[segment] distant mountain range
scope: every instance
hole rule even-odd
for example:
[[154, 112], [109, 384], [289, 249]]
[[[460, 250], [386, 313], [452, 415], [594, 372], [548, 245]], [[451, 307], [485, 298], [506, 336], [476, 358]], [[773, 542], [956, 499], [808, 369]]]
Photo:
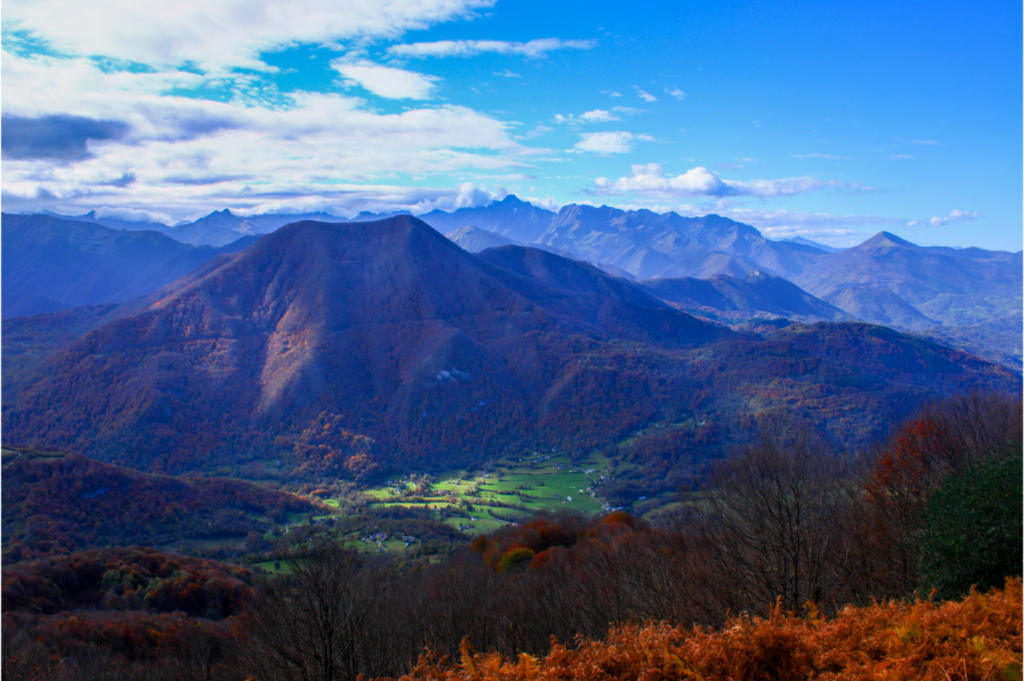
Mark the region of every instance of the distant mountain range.
[[978, 390], [1020, 391], [1019, 375], [964, 353], [876, 326], [853, 323], [769, 326], [761, 333], [737, 332], [681, 312], [651, 293], [721, 306], [767, 292], [795, 308], [838, 314], [770, 275], [739, 281], [635, 283], [542, 250], [507, 245], [471, 255], [415, 217], [401, 216], [363, 224], [296, 223], [280, 229], [237, 254], [223, 254], [119, 314], [86, 308], [75, 324], [47, 322], [48, 316], [6, 320], [3, 339], [49, 338], [49, 349], [30, 362], [10, 365], [4, 352], [3, 434], [8, 441], [59, 447], [150, 472], [207, 471], [274, 458], [319, 475], [357, 477], [412, 466], [440, 469], [509, 452], [546, 448], [583, 453], [633, 437], [629, 456], [664, 485], [689, 462], [718, 455], [765, 410], [779, 409], [812, 419], [851, 447], [879, 436], [926, 399], [951, 392]]
[[116, 231], [100, 224], [68, 220], [42, 215], [27, 216], [3, 214], [1, 241], [4, 258], [2, 276], [2, 316], [6, 318], [52, 312], [82, 305], [125, 301], [143, 295], [175, 280], [218, 255], [237, 252], [252, 244], [257, 238], [238, 235], [229, 245], [218, 248], [188, 245], [153, 231]]
[[419, 218], [445, 234], [471, 225], [527, 245], [551, 247], [578, 259], [612, 265], [640, 279], [683, 276], [707, 276], [723, 273], [741, 277], [759, 270], [790, 277], [801, 272], [826, 252], [804, 244], [768, 240], [752, 227], [715, 215], [689, 219], [674, 213], [659, 214], [647, 210], [625, 211], [605, 206], [567, 205], [556, 213], [533, 206], [512, 195], [484, 207], [459, 209], [452, 213], [433, 211]]
[[[718, 321], [740, 322], [747, 316], [785, 316], [805, 320], [836, 320], [836, 309], [852, 318], [921, 333], [933, 338], [958, 338], [958, 346], [1021, 371], [1021, 342], [1011, 333], [960, 333], [955, 329], [995, 323], [1019, 312], [1023, 304], [1022, 253], [917, 246], [885, 231], [854, 248], [834, 249], [799, 237], [780, 241], [769, 240], [752, 227], [715, 215], [693, 218], [676, 215], [569, 204], [556, 213], [509, 196], [488, 205], [447, 212], [435, 210], [418, 217], [471, 253], [506, 245], [527, 245], [590, 263], [608, 273], [635, 280], [694, 278], [716, 280], [719, 288], [732, 280], [730, 298], [709, 306], [709, 297], [671, 300], [672, 305]], [[287, 223], [302, 220], [335, 222], [343, 219], [326, 214], [240, 216], [223, 209], [196, 221], [173, 226], [146, 223], [181, 241], [227, 248], [238, 238], [272, 232]], [[54, 295], [15, 285], [10, 296], [5, 284], [4, 317], [60, 308], [71, 302], [55, 301]], [[792, 290], [784, 294], [781, 287], [757, 293], [735, 282], [758, 281], [762, 290], [773, 277], [787, 279], [818, 300], [808, 307], [792, 308]], [[74, 218], [121, 229], [140, 225], [91, 213]], [[93, 303], [116, 299], [85, 295], [87, 288], [76, 288], [75, 303]], [[350, 221], [365, 222], [402, 214], [361, 213]], [[741, 302], [737, 297], [741, 290], [751, 295]], [[199, 250], [188, 257], [200, 258]]]

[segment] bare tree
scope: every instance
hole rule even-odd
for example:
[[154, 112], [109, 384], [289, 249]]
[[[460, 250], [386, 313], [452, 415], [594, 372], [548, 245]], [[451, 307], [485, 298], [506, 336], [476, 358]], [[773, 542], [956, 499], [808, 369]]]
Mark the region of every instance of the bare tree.
[[356, 578], [361, 562], [355, 554], [330, 543], [302, 551], [287, 562], [291, 575], [267, 583], [246, 616], [244, 659], [256, 679], [316, 681], [345, 681], [356, 678], [359, 651], [365, 632], [362, 621], [365, 609], [360, 606], [359, 584]]
[[846, 532], [854, 493], [846, 464], [806, 427], [795, 426], [775, 416], [762, 419], [755, 441], [718, 466], [710, 478], [707, 500], [701, 512], [700, 533], [711, 568], [720, 575], [733, 601], [727, 604], [734, 609], [766, 609], [780, 596], [784, 607], [796, 611], [810, 601], [833, 600], [842, 593], [848, 546]]

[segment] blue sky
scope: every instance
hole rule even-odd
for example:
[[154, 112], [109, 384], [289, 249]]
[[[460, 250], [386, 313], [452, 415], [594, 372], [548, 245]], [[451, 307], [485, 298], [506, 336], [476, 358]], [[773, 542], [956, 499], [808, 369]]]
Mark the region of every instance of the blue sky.
[[426, 210], [482, 204], [510, 192], [554, 209], [573, 202], [728, 215], [775, 237], [801, 236], [837, 245], [854, 244], [884, 228], [920, 244], [1022, 248], [1021, 11], [1020, 3], [781, 2], [670, 3], [528, 2], [509, 0], [298, 0], [292, 1], [182, 0], [154, 10], [132, 0], [74, 3], [57, 0], [3, 0], [3, 206], [6, 211], [53, 210], [73, 215], [90, 209], [172, 223], [223, 208], [251, 212], [325, 210], [345, 217], [361, 210]]

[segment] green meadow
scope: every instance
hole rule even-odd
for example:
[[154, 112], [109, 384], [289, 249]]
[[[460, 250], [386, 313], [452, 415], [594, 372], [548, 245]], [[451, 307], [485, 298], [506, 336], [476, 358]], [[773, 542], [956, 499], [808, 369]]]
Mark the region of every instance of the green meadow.
[[494, 531], [504, 525], [524, 519], [539, 511], [569, 510], [596, 514], [607, 507], [600, 493], [601, 486], [615, 474], [608, 460], [597, 454], [574, 462], [567, 455], [534, 453], [527, 456], [498, 460], [486, 470], [451, 470], [426, 478], [415, 474], [366, 491], [374, 506], [385, 507], [398, 505], [426, 510], [434, 517], [472, 535]]

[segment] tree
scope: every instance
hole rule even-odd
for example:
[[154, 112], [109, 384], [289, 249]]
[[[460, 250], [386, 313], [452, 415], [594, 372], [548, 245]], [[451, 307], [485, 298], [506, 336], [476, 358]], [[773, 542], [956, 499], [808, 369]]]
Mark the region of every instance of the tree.
[[266, 583], [246, 617], [246, 659], [258, 678], [340, 681], [356, 679], [360, 644], [366, 633], [363, 620], [366, 610], [361, 603], [364, 595], [356, 577], [362, 564], [357, 555], [332, 544], [324, 544], [302, 551], [287, 561], [289, 575]]
[[928, 502], [921, 551], [922, 590], [936, 588], [939, 598], [952, 599], [968, 592], [973, 584], [983, 591], [996, 587], [1003, 587], [1006, 577], [1020, 575], [1024, 558], [1022, 511], [1022, 458], [1019, 448], [949, 475]]
[[736, 598], [730, 605], [736, 609], [767, 609], [780, 597], [784, 608], [797, 612], [809, 601], [834, 600], [845, 587], [847, 525], [854, 496], [847, 465], [808, 429], [771, 415], [761, 420], [755, 441], [718, 466], [710, 478], [707, 502], [701, 512], [700, 533], [713, 568], [727, 583], [721, 587]]
[[878, 596], [905, 597], [921, 585], [920, 564], [926, 513], [932, 496], [945, 482], [955, 480], [958, 472], [981, 464], [1002, 452], [1022, 450], [1022, 409], [1019, 397], [997, 394], [959, 395], [927, 405], [912, 419], [902, 425], [891, 437], [875, 458], [872, 470], [865, 483], [864, 554], [870, 581], [869, 590]]

